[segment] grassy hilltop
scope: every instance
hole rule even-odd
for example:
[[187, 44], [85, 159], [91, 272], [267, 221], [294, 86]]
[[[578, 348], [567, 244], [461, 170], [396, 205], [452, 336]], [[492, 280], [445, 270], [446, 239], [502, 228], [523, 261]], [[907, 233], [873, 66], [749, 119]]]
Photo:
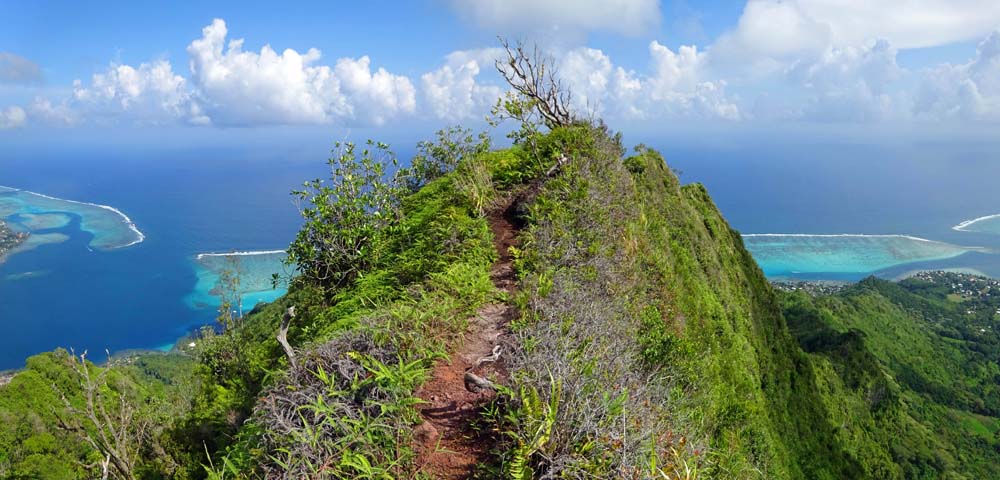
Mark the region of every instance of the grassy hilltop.
[[[297, 195], [304, 203], [304, 227], [288, 251], [299, 272], [284, 297], [237, 319], [225, 305], [218, 329], [206, 328], [187, 354], [133, 356], [101, 367], [59, 350], [30, 358], [26, 369], [0, 390], [0, 477], [7, 478], [492, 478], [714, 478], [727, 479], [986, 478], [998, 476], [997, 343], [967, 335], [958, 307], [925, 285], [866, 281], [833, 297], [778, 293], [771, 287], [701, 184], [682, 185], [659, 153], [641, 145], [627, 152], [618, 136], [599, 123], [564, 120], [557, 108], [544, 127], [524, 121], [511, 148], [499, 149], [459, 128], [442, 132], [436, 142], [425, 142], [411, 165], [393, 174], [394, 159], [384, 144], [345, 145], [331, 161], [331, 179], [307, 183]], [[520, 119], [539, 105], [507, 99], [506, 114]]]

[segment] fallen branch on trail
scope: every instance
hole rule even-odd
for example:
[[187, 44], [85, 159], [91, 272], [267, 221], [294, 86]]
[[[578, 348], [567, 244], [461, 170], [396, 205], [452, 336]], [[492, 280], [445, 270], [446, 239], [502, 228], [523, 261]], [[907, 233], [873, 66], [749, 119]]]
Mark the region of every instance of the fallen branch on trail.
[[484, 363], [494, 362], [498, 361], [502, 353], [502, 345], [495, 345], [491, 354], [480, 358], [472, 366], [467, 369], [464, 375], [464, 383], [466, 390], [476, 393], [482, 390], [497, 390], [497, 386], [491, 381], [479, 376], [472, 372]]
[[473, 393], [477, 393], [482, 390], [491, 390], [496, 391], [497, 387], [494, 383], [471, 372], [466, 372], [464, 376], [464, 382], [466, 390]]

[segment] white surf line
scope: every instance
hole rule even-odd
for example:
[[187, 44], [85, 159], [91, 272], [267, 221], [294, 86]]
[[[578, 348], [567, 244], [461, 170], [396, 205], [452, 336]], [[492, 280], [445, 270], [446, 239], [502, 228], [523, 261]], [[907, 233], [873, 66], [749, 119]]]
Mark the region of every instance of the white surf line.
[[814, 234], [792, 233], [785, 234], [779, 233], [760, 233], [756, 234], [741, 234], [742, 237], [808, 237], [831, 238], [900, 238], [940, 245], [984, 253], [995, 253], [992, 249], [985, 247], [958, 245], [941, 241], [927, 239], [910, 235], [898, 234]]
[[259, 251], [237, 251], [225, 253], [201, 253], [196, 256], [196, 259], [200, 260], [206, 257], [217, 257], [240, 256], [249, 256], [273, 254], [286, 253], [286, 250], [263, 250]]
[[125, 248], [143, 242], [146, 237], [144, 233], [139, 230], [134, 222], [124, 213], [115, 207], [93, 203], [64, 199], [51, 196], [31, 191], [10, 187], [0, 185], [0, 188], [4, 188], [16, 192], [22, 192], [48, 199], [58, 201], [64, 201], [70, 203], [95, 207], [107, 210], [117, 214], [123, 219], [131, 231], [136, 234], [137, 239], [130, 243], [112, 248]]
[[971, 225], [982, 221], [989, 220], [996, 218], [1000, 218], [1000, 214], [991, 214], [993, 215], [988, 215], [969, 220], [966, 220], [952, 227], [953, 230], [960, 231], [968, 231], [967, 227]]

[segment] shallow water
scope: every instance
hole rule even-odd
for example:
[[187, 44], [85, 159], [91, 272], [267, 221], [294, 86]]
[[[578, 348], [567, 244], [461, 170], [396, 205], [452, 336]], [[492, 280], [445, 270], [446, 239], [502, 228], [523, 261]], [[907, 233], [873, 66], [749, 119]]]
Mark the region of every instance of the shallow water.
[[[768, 276], [808, 279], [856, 280], [872, 274], [890, 278], [914, 269], [958, 268], [979, 270], [992, 276], [1000, 276], [1000, 235], [1000, 221], [979, 222], [974, 229], [953, 230], [962, 221], [1000, 212], [1000, 191], [995, 184], [1000, 175], [1000, 145], [993, 143], [938, 143], [922, 141], [853, 144], [847, 143], [810, 143], [764, 138], [732, 140], [694, 146], [664, 147], [667, 162], [682, 172], [682, 182], [703, 182], [730, 224], [744, 234], [854, 234], [846, 236], [812, 238], [782, 236], [778, 245], [748, 238], [745, 242]], [[866, 241], [852, 235], [897, 235], [916, 237], [954, 246], [983, 248], [966, 251], [944, 246], [923, 245], [903, 240]]]
[[238, 285], [231, 287], [239, 292], [243, 303], [242, 308], [247, 312], [260, 302], [270, 302], [284, 294], [287, 290], [288, 280], [293, 273], [293, 268], [283, 264], [286, 257], [285, 251], [265, 251], [259, 252], [205, 253], [196, 256], [193, 261], [197, 279], [194, 289], [185, 299], [188, 305], [194, 309], [217, 308], [222, 304], [219, 289], [225, 289], [219, 277], [225, 272], [238, 280]]
[[[240, 250], [284, 250], [297, 231], [300, 217], [288, 194], [305, 179], [323, 175], [325, 166], [322, 161], [294, 162], [276, 155], [265, 162], [245, 153], [213, 152], [207, 161], [204, 152], [157, 154], [145, 151], [113, 156], [103, 152], [81, 159], [79, 152], [62, 152], [39, 156], [3, 156], [10, 152], [0, 151], [0, 178], [5, 184], [57, 197], [79, 199], [112, 206], [128, 214], [145, 237], [143, 242], [122, 248], [94, 249], [96, 233], [86, 229], [81, 213], [62, 212], [72, 220], [62, 227], [37, 230], [30, 241], [36, 248], [13, 255], [0, 265], [0, 323], [6, 330], [0, 341], [0, 369], [20, 367], [29, 355], [59, 347], [96, 351], [141, 348], [166, 348], [199, 326], [214, 324], [219, 300], [209, 292], [214, 288], [211, 269], [198, 263], [198, 253]], [[283, 290], [265, 290], [255, 287], [244, 295], [244, 308], [276, 298]], [[102, 234], [100, 224], [91, 222], [90, 229]], [[324, 158], [324, 151], [308, 158]]]
[[908, 265], [952, 259], [982, 249], [955, 245], [903, 235], [866, 235], [754, 234], [744, 236], [744, 243], [767, 276], [779, 278], [825, 278], [845, 280], [855, 280], [883, 270]]
[[79, 201], [61, 199], [43, 194], [5, 187], [0, 192], [0, 216], [14, 229], [34, 231], [64, 227], [70, 223], [69, 213], [79, 218], [79, 228], [93, 235], [88, 245], [94, 249], [107, 250], [131, 246], [142, 242], [145, 237], [128, 216], [114, 207]]

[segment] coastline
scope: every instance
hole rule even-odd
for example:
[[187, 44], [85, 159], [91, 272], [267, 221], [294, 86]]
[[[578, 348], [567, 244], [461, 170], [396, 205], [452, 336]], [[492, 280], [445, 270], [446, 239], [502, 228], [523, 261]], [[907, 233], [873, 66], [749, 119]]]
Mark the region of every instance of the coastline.
[[212, 252], [204, 253], [200, 253], [196, 255], [196, 259], [200, 260], [206, 257], [217, 257], [240, 256], [246, 256], [265, 255], [286, 253], [286, 250], [261, 250], [259, 251], [237, 251], [225, 253], [216, 253]]
[[744, 234], [740, 233], [741, 237], [752, 238], [778, 238], [782, 237], [801, 238], [878, 238], [885, 239], [890, 238], [904, 239], [955, 248], [969, 251], [973, 251], [985, 253], [993, 253], [991, 249], [986, 247], [961, 245], [904, 234], [852, 234], [848, 233], [834, 234], [817, 234], [795, 233], [758, 233]]
[[972, 225], [983, 221], [995, 219], [1000, 218], [1000, 214], [992, 214], [968, 220], [963, 221], [956, 225], [952, 227], [952, 230], [958, 231], [969, 232], [968, 227]]
[[146, 236], [137, 226], [130, 217], [120, 210], [112, 206], [99, 204], [88, 202], [64, 199], [23, 189], [0, 185], [0, 192], [21, 192], [47, 199], [56, 201], [60, 201], [99, 208], [112, 212], [118, 215], [132, 232], [136, 235], [137, 239], [127, 244], [110, 248], [112, 249], [124, 248], [141, 243], [145, 240]]

